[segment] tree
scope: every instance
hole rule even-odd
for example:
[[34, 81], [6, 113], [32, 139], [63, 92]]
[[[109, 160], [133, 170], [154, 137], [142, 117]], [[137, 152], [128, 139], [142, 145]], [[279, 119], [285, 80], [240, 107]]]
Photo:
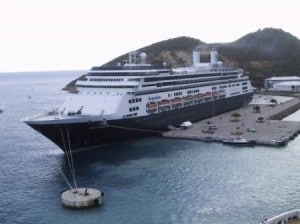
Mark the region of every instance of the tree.
[[264, 118], [262, 117], [258, 117], [257, 120], [257, 122], [262, 123], [264, 122]]
[[239, 121], [239, 119], [241, 116], [241, 114], [239, 113], [234, 113], [231, 115], [232, 121]]
[[277, 105], [278, 103], [276, 99], [272, 98], [270, 101], [273, 105]]

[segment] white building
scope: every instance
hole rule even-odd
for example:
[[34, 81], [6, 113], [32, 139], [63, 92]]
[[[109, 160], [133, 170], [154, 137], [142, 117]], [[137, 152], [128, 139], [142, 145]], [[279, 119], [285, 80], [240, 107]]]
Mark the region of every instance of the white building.
[[275, 83], [273, 86], [273, 90], [276, 91], [293, 92], [300, 92], [300, 81], [286, 81], [288, 82], [283, 82]]
[[[264, 82], [264, 86], [266, 90], [275, 90], [274, 87], [274, 85], [280, 83], [284, 83], [282, 82], [287, 83], [284, 85], [287, 85], [288, 82], [300, 82], [300, 77], [298, 76], [292, 76], [288, 77], [272, 77], [267, 79], [266, 78]], [[291, 86], [294, 84], [290, 84]]]

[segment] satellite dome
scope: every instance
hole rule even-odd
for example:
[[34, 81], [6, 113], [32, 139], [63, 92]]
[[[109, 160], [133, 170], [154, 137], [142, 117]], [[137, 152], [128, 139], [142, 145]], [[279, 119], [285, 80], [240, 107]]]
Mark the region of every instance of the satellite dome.
[[147, 54], [145, 52], [141, 52], [143, 53], [140, 53], [140, 58], [145, 60], [147, 58]]

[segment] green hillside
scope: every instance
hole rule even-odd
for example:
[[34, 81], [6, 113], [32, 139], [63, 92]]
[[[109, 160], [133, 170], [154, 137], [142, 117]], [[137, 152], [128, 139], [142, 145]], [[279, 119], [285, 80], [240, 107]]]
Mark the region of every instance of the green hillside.
[[226, 44], [219, 45], [218, 49], [220, 54], [228, 60], [233, 62], [238, 66], [244, 69], [249, 75], [252, 81], [255, 86], [261, 86], [264, 79], [273, 76], [279, 76], [300, 75], [300, 40], [291, 34], [279, 29], [266, 28], [253, 33], [248, 34], [234, 42]]
[[[300, 75], [300, 40], [291, 34], [280, 29], [267, 28], [250, 33], [231, 43], [222, 43], [208, 44], [196, 39], [189, 37], [179, 37], [166, 40], [138, 49], [138, 51], [147, 53], [148, 57], [148, 62], [154, 65], [160, 65], [164, 62], [171, 67], [189, 66], [192, 62], [192, 50], [198, 46], [201, 50], [201, 61], [209, 61], [209, 50], [214, 47], [218, 49], [219, 53], [219, 59], [225, 63], [235, 67], [243, 68], [248, 76], [249, 75], [253, 85], [259, 87], [263, 85], [263, 80], [268, 77], [275, 76], [283, 76]], [[127, 53], [112, 60], [104, 65], [112, 66], [127, 59]], [[73, 86], [74, 82], [68, 85]]]

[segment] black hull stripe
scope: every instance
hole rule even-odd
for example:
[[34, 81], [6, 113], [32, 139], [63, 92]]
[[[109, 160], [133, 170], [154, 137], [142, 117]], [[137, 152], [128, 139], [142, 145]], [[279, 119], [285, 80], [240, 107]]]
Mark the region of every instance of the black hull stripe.
[[60, 130], [62, 129], [65, 134], [68, 128], [70, 135], [71, 149], [75, 151], [81, 149], [95, 147], [95, 146], [144, 136], [151, 135], [167, 130], [168, 126], [177, 126], [185, 121], [189, 121], [193, 122], [205, 119], [243, 106], [248, 104], [252, 100], [253, 93], [248, 93], [246, 94], [217, 100], [174, 110], [163, 112], [156, 114], [140, 117], [107, 121], [107, 125], [104, 125], [100, 122], [90, 122], [85, 123], [40, 125], [36, 124], [30, 124], [30, 126], [38, 131], [56, 144], [64, 151], [64, 148]]

